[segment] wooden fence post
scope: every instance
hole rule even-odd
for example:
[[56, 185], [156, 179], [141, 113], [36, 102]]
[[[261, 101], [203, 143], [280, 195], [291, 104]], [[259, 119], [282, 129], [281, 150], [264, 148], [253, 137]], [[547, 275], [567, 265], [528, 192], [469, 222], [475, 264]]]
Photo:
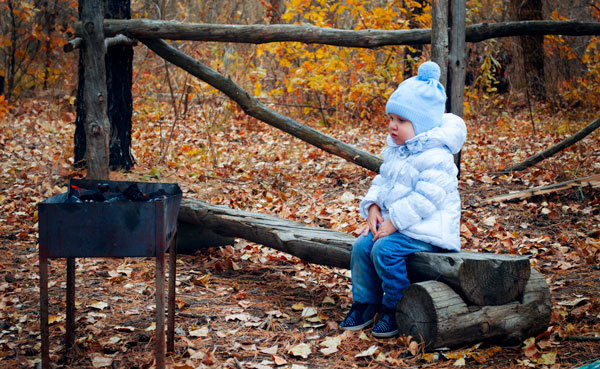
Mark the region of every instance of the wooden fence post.
[[86, 110], [85, 123], [86, 145], [86, 164], [87, 168], [86, 179], [109, 179], [109, 147], [110, 123], [107, 114], [107, 93], [106, 82], [104, 32], [103, 27], [103, 10], [100, 0], [82, 0], [81, 18], [83, 35], [83, 45], [84, 77], [85, 81], [83, 94]]
[[[465, 50], [466, 8], [466, 0], [449, 0], [451, 5], [450, 8], [450, 25], [449, 48], [449, 58], [448, 83], [449, 89], [447, 106], [449, 112], [462, 117], [465, 76], [466, 69], [465, 60], [466, 48]], [[460, 172], [461, 151], [455, 157], [455, 162]]]
[[439, 65], [441, 70], [440, 82], [447, 89], [448, 49], [448, 0], [435, 0], [432, 9], [432, 22], [431, 45], [431, 59]]

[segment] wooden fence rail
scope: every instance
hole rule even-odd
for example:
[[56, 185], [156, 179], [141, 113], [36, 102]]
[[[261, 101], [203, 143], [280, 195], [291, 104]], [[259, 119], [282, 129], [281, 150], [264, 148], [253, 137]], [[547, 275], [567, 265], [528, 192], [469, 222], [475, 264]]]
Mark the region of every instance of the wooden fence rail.
[[[107, 37], [123, 34], [135, 38], [158, 38], [163, 39], [226, 42], [248, 43], [259, 44], [275, 42], [292, 42], [313, 43], [349, 47], [373, 48], [390, 45], [414, 45], [431, 43], [431, 29], [391, 30], [368, 29], [364, 30], [346, 30], [320, 27], [309, 25], [236, 25], [214, 24], [195, 24], [172, 21], [165, 21], [142, 19], [120, 20], [107, 18], [104, 22], [104, 32]], [[558, 21], [532, 21], [485, 23], [465, 26], [465, 42], [477, 42], [492, 38], [535, 35], [567, 35], [571, 36], [600, 35], [600, 22]], [[78, 37], [82, 35], [81, 22], [75, 22], [75, 32]]]

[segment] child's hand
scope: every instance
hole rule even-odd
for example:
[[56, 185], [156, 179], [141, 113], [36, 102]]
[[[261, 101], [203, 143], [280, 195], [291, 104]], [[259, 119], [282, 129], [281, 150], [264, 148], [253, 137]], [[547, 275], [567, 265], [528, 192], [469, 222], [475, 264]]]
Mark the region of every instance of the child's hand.
[[393, 233], [397, 231], [396, 227], [395, 227], [391, 221], [392, 220], [387, 220], [380, 224], [378, 231], [374, 234], [373, 242], [380, 238], [391, 235]]
[[377, 233], [378, 225], [384, 222], [383, 220], [379, 206], [375, 204], [372, 204], [369, 209], [369, 214], [367, 220], [367, 224], [361, 232], [367, 237], [369, 230], [374, 235]]

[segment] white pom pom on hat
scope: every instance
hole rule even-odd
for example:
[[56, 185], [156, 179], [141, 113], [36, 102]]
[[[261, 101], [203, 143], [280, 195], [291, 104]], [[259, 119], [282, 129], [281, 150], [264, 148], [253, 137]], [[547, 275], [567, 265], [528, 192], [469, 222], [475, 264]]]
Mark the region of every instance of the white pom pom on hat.
[[439, 81], [441, 73], [440, 67], [434, 62], [430, 61], [428, 61], [421, 64], [418, 69], [418, 76], [422, 79], [434, 79], [438, 81]]
[[445, 90], [439, 81], [441, 72], [439, 67], [435, 62], [427, 61], [419, 66], [417, 76], [404, 80], [392, 94], [388, 100], [386, 106], [386, 114], [392, 113], [400, 116], [412, 122], [415, 132], [418, 135], [440, 125], [445, 108], [446, 97]]

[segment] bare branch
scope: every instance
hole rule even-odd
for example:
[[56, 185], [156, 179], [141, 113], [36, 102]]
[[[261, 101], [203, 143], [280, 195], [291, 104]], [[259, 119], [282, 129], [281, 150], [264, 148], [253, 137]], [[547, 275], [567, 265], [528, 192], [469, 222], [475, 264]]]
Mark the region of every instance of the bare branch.
[[228, 78], [225, 77], [182, 52], [170, 46], [164, 40], [146, 39], [140, 39], [147, 47], [166, 60], [178, 66], [198, 78], [218, 89], [237, 103], [247, 114], [319, 148], [325, 151], [340, 157], [377, 173], [382, 161], [379, 157], [365, 151], [361, 150], [316, 130], [268, 108], [255, 98]]

